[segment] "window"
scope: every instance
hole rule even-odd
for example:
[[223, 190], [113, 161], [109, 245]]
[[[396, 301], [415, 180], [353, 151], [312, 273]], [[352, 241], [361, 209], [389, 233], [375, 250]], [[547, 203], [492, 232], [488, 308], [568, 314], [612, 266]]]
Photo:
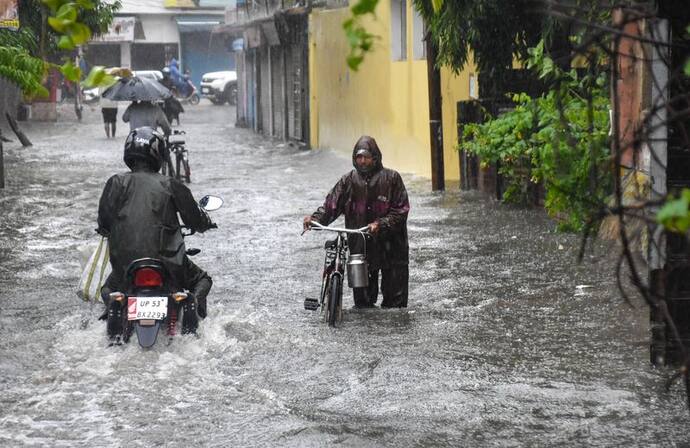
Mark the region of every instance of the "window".
[[413, 14], [413, 57], [415, 60], [426, 59], [426, 47], [424, 39], [426, 30], [425, 27], [424, 20], [416, 9], [414, 9]]
[[407, 29], [406, 17], [407, 7], [407, 0], [391, 0], [391, 49], [392, 59], [395, 61], [399, 61], [406, 60], [407, 56], [407, 47], [406, 43]]

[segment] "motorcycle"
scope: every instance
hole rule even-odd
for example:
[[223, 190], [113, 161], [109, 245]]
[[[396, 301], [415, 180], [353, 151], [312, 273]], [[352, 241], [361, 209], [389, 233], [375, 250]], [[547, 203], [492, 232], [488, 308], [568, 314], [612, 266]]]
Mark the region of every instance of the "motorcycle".
[[190, 82], [187, 87], [188, 93], [186, 96], [176, 89], [174, 91], [175, 96], [181, 103], [186, 104], [188, 103], [194, 105], [198, 105], [200, 101], [200, 96], [198, 92], [196, 87]]
[[[182, 333], [187, 334], [195, 331], [198, 320], [196, 313], [196, 300], [190, 292], [176, 289], [174, 280], [162, 262], [153, 258], [144, 258], [132, 261], [126, 270], [127, 288], [125, 292], [112, 292], [109, 297], [111, 305], [108, 310], [108, 333], [116, 335], [109, 345], [120, 345], [128, 342], [134, 333], [141, 348], [150, 348], [155, 344], [161, 328], [165, 328], [170, 339], [176, 334], [180, 315], [182, 316]], [[206, 212], [218, 210], [224, 202], [220, 197], [208, 195], [199, 200], [199, 207]], [[192, 256], [199, 253], [200, 249], [187, 249], [187, 255]], [[195, 232], [191, 231], [182, 235], [189, 236]]]

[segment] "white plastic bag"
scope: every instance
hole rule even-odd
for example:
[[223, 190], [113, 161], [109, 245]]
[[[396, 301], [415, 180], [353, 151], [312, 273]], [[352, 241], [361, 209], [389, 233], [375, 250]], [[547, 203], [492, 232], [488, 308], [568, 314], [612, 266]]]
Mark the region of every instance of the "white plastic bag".
[[83, 301], [102, 301], [100, 290], [111, 271], [109, 259], [109, 248], [107, 238], [101, 237], [99, 242], [95, 249], [89, 258], [83, 272], [78, 287], [77, 294]]

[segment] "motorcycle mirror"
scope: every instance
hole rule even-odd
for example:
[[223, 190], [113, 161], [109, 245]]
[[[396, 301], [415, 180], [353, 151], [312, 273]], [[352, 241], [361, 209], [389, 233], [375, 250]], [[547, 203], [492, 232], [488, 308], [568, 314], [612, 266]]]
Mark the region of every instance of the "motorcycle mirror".
[[209, 195], [205, 195], [207, 196], [202, 197], [199, 202], [199, 206], [206, 211], [214, 211], [220, 208], [224, 203], [223, 199], [217, 196]]

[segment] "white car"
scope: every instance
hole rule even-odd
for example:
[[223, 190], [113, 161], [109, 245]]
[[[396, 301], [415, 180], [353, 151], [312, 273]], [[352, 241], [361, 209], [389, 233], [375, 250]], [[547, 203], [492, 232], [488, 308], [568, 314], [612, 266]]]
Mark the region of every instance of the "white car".
[[153, 81], [159, 81], [163, 79], [163, 75], [161, 71], [157, 70], [138, 70], [132, 72], [134, 76], [136, 76], [140, 78], [146, 78]]
[[230, 104], [236, 104], [237, 96], [237, 75], [235, 71], [217, 71], [203, 74], [201, 84], [200, 82], [202, 96], [210, 99], [215, 104], [219, 105], [227, 102]]

